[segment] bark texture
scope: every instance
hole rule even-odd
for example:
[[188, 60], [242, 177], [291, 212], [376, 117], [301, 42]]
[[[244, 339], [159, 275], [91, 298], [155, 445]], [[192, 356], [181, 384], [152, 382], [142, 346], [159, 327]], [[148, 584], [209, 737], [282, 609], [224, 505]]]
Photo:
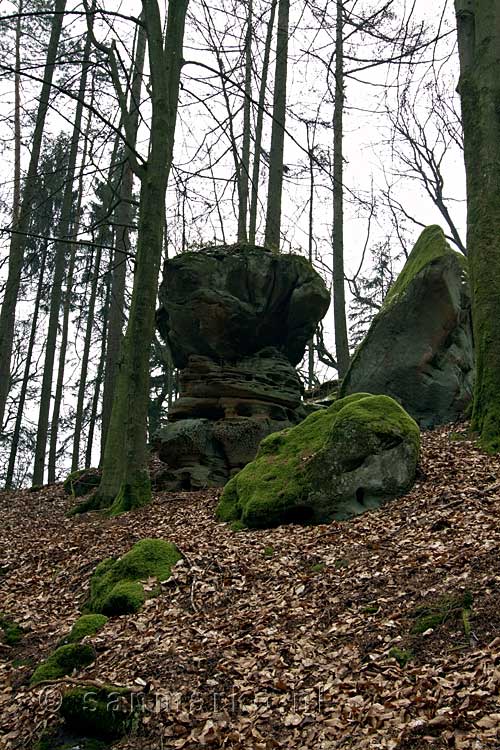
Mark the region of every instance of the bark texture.
[[476, 377], [472, 423], [473, 429], [479, 431], [484, 448], [496, 452], [500, 450], [500, 194], [500, 5], [497, 0], [455, 0], [461, 72], [459, 86], [462, 107], [467, 185], [467, 244], [472, 292], [472, 306], [476, 361]]

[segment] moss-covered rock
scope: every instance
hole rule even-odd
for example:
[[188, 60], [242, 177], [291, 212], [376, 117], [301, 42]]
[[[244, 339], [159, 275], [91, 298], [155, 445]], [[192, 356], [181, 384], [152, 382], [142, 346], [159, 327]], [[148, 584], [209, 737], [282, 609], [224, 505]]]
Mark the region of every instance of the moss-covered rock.
[[87, 636], [91, 636], [97, 633], [106, 623], [108, 619], [105, 615], [99, 614], [86, 614], [77, 619], [68, 635], [62, 640], [62, 645], [70, 643], [79, 643]]
[[11, 618], [0, 613], [0, 629], [2, 632], [3, 641], [10, 646], [14, 646], [18, 644], [22, 638], [23, 634], [23, 629], [11, 619]]
[[75, 497], [79, 497], [89, 493], [93, 489], [98, 486], [100, 482], [101, 474], [99, 470], [95, 468], [88, 468], [75, 471], [70, 474], [63, 483], [63, 487], [66, 494], [71, 495]]
[[431, 427], [456, 420], [464, 415], [472, 397], [474, 374], [474, 357], [471, 318], [471, 303], [466, 259], [450, 247], [440, 226], [429, 226], [422, 232], [398, 278], [389, 291], [381, 309], [375, 317], [365, 338], [356, 351], [341, 387], [340, 397], [360, 391], [388, 395], [396, 399], [422, 427]]
[[46, 729], [34, 746], [34, 750], [107, 750], [110, 746], [108, 742], [95, 738], [90, 738], [81, 736], [66, 732], [60, 728], [52, 731]]
[[95, 686], [82, 686], [65, 692], [62, 698], [60, 713], [64, 719], [66, 727], [73, 732], [82, 733], [87, 736], [108, 740], [118, 739], [135, 728], [137, 721], [137, 713], [134, 707], [130, 691], [124, 688], [113, 686], [104, 686], [98, 690]]
[[169, 578], [172, 566], [182, 557], [175, 545], [160, 539], [144, 539], [133, 546], [131, 550], [118, 559], [109, 558], [101, 562], [96, 568], [91, 580], [90, 600], [88, 606], [90, 612], [108, 615], [118, 615], [136, 612], [141, 608], [146, 598], [144, 588], [140, 582], [152, 577], [162, 581]]
[[239, 521], [250, 527], [267, 527], [289, 522], [320, 523], [334, 519], [342, 520], [375, 507], [409, 489], [414, 479], [419, 452], [420, 432], [414, 420], [392, 398], [359, 393], [341, 399], [328, 408], [312, 414], [297, 426], [271, 435], [262, 442], [256, 459], [235, 476], [225, 487], [217, 511], [218, 518], [225, 521]]
[[96, 657], [96, 653], [92, 646], [85, 644], [68, 644], [58, 648], [43, 662], [37, 667], [31, 679], [31, 684], [34, 685], [47, 680], [53, 680], [61, 678], [92, 663]]

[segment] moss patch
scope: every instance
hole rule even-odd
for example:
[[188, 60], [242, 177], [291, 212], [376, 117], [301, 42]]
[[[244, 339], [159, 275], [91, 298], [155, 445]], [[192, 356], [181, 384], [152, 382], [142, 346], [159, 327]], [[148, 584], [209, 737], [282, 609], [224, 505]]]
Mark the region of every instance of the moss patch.
[[460, 253], [455, 252], [448, 243], [441, 227], [437, 225], [432, 225], [425, 228], [419, 237], [397, 279], [388, 292], [384, 301], [383, 309], [403, 294], [415, 276], [427, 266], [439, 258], [452, 253], [458, 258], [463, 268], [467, 269], [467, 259]]
[[0, 628], [3, 632], [3, 639], [5, 643], [10, 646], [15, 646], [20, 642], [23, 636], [23, 629], [11, 619], [7, 616], [0, 614]]
[[91, 636], [97, 633], [106, 623], [108, 619], [105, 615], [99, 614], [88, 614], [86, 615], [82, 615], [74, 624], [70, 632], [63, 640], [63, 644], [72, 643], [77, 643], [87, 636]]
[[37, 667], [31, 679], [30, 684], [35, 685], [46, 680], [55, 680], [70, 674], [74, 671], [87, 666], [95, 660], [96, 654], [95, 650], [88, 644], [70, 644], [59, 647], [48, 658]]
[[63, 484], [64, 492], [75, 497], [83, 496], [99, 485], [100, 481], [100, 473], [98, 469], [92, 468], [87, 469], [82, 469], [71, 473], [66, 479]]
[[109, 513], [112, 517], [146, 505], [151, 501], [151, 483], [148, 471], [138, 471], [131, 481], [123, 483], [116, 498], [110, 508]]
[[467, 636], [470, 634], [470, 611], [472, 606], [473, 600], [472, 594], [467, 591], [459, 595], [446, 595], [428, 605], [421, 606], [414, 611], [413, 616], [415, 620], [414, 624], [411, 629], [412, 634], [418, 635], [423, 633], [430, 629], [434, 629], [439, 627], [448, 621], [462, 620], [464, 631]]
[[358, 393], [337, 401], [328, 408], [311, 414], [297, 426], [270, 435], [262, 441], [256, 459], [230, 480], [224, 489], [216, 513], [220, 520], [236, 523], [241, 522], [250, 527], [269, 526], [292, 522], [303, 523], [323, 522], [330, 519], [327, 508], [316, 512], [309, 499], [323, 479], [326, 464], [330, 474], [342, 474], [360, 466], [372, 446], [374, 450], [386, 441], [387, 445], [405, 440], [411, 444], [416, 459], [419, 450], [420, 434], [418, 426], [394, 400], [389, 397]]
[[389, 657], [394, 658], [399, 664], [403, 668], [412, 660], [414, 656], [412, 652], [408, 650], [401, 649], [397, 647], [393, 647], [389, 652]]
[[62, 731], [50, 732], [46, 730], [35, 744], [34, 750], [107, 750], [110, 746], [107, 742], [94, 738], [90, 738], [71, 735]]
[[90, 612], [106, 615], [117, 615], [137, 612], [142, 606], [146, 598], [146, 594], [140, 581], [153, 577], [161, 581], [168, 579], [171, 573], [171, 568], [182, 557], [175, 545], [160, 539], [144, 539], [133, 546], [131, 550], [117, 560], [112, 558], [108, 558], [100, 563], [95, 570], [91, 580], [91, 593], [88, 608]]
[[98, 689], [92, 686], [82, 686], [68, 691], [63, 695], [59, 714], [64, 718], [66, 727], [71, 731], [81, 733], [88, 736], [106, 740], [118, 739], [135, 728], [137, 724], [137, 713], [134, 709], [130, 691], [121, 687], [108, 686]]

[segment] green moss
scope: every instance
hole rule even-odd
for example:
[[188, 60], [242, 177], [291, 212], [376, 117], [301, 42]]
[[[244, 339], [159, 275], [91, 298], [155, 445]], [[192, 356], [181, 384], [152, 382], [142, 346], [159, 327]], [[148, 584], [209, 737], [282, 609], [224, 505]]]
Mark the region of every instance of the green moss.
[[151, 490], [151, 484], [148, 471], [141, 471], [136, 473], [132, 480], [127, 482], [123, 483], [110, 509], [109, 514], [115, 516], [147, 505], [151, 500], [152, 495]]
[[421, 634], [432, 628], [435, 629], [439, 627], [447, 621], [461, 619], [464, 624], [464, 628], [467, 635], [467, 626], [473, 601], [472, 595], [468, 590], [462, 594], [458, 595], [446, 595], [427, 605], [424, 605], [416, 609], [413, 614], [415, 622], [412, 627], [411, 632], [416, 635]]
[[414, 277], [428, 265], [448, 254], [453, 253], [459, 260], [464, 270], [467, 265], [467, 260], [463, 255], [452, 250], [445, 237], [443, 230], [437, 225], [432, 225], [425, 228], [419, 237], [397, 279], [390, 289], [385, 298], [383, 307], [387, 307], [404, 293]]
[[145, 590], [140, 582], [154, 576], [160, 581], [166, 580], [170, 576], [172, 566], [181, 558], [181, 554], [173, 544], [160, 539], [144, 539], [133, 546], [131, 550], [117, 560], [110, 558], [103, 561], [97, 566], [91, 580], [91, 593], [88, 608], [90, 612], [99, 613], [106, 615], [119, 615], [138, 611], [142, 606], [146, 597]]
[[326, 568], [326, 564], [324, 563], [315, 563], [317, 564], [313, 564], [310, 568], [311, 573], [318, 573], [323, 572]]
[[92, 686], [82, 686], [65, 692], [62, 698], [60, 713], [64, 719], [66, 727], [73, 732], [80, 732], [90, 737], [109, 740], [118, 739], [135, 728], [137, 724], [137, 712], [134, 708], [131, 692], [126, 689], [112, 686], [108, 686], [97, 689]]
[[[347, 451], [362, 449], [360, 436], [365, 435], [367, 440], [387, 436], [387, 440], [410, 439], [417, 456], [420, 442], [420, 431], [413, 419], [390, 397], [356, 393], [339, 400], [326, 409], [313, 413], [297, 426], [269, 436], [262, 441], [256, 459], [231, 479], [224, 489], [216, 513], [220, 520], [231, 522], [240, 521], [249, 527], [269, 526], [290, 522], [306, 522], [313, 520], [307, 506], [308, 499], [314, 479], [316, 457], [320, 457], [327, 441], [345, 446]], [[343, 457], [339, 448], [339, 461]]]
[[399, 663], [400, 667], [404, 668], [413, 658], [413, 653], [409, 650], [404, 650], [397, 647], [393, 647], [389, 652], [389, 657], [393, 658]]
[[3, 632], [3, 639], [6, 644], [13, 647], [19, 643], [23, 636], [23, 629], [7, 616], [0, 614], [0, 628]]
[[46, 680], [55, 680], [70, 674], [75, 670], [78, 670], [88, 665], [94, 661], [96, 657], [96, 652], [89, 644], [69, 644], [60, 647], [51, 654], [46, 661], [42, 662], [36, 669], [31, 679], [30, 685], [35, 685]]
[[46, 730], [35, 744], [34, 750], [106, 750], [110, 747], [108, 743], [98, 739], [69, 735], [60, 731], [51, 732]]
[[77, 643], [87, 636], [95, 635], [106, 623], [108, 619], [105, 615], [99, 614], [86, 614], [88, 615], [83, 615], [74, 623], [70, 632], [63, 640], [64, 643]]
[[67, 516], [70, 517], [84, 513], [94, 511], [102, 511], [107, 509], [110, 507], [111, 503], [110, 499], [102, 496], [99, 493], [97, 489], [85, 500], [79, 503], [67, 512]]
[[264, 549], [264, 555], [266, 558], [270, 558], [273, 557], [275, 551], [273, 547], [271, 546], [266, 546]]
[[63, 484], [64, 491], [72, 496], [77, 497], [87, 494], [87, 493], [100, 484], [100, 476], [98, 470], [93, 468], [91, 469], [81, 469], [69, 474]]

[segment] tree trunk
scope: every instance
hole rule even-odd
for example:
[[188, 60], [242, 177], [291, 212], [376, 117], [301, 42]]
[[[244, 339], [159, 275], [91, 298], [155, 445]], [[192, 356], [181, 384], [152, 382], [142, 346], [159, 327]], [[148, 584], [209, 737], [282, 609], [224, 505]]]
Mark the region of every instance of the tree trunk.
[[41, 299], [43, 291], [43, 287], [45, 268], [48, 251], [48, 244], [46, 241], [42, 255], [39, 272], [39, 276], [34, 308], [32, 315], [32, 321], [25, 366], [17, 408], [16, 418], [10, 450], [9, 461], [6, 476], [6, 481], [5, 488], [8, 489], [12, 488], [15, 466], [25, 404], [30, 377], [32, 358], [38, 324], [38, 319]]
[[89, 427], [85, 455], [85, 468], [90, 468], [92, 461], [92, 455], [94, 432], [96, 427], [98, 410], [100, 399], [100, 389], [103, 379], [105, 360], [110, 297], [110, 282], [106, 283], [106, 291], [103, 309], [103, 321], [101, 337], [101, 347], [97, 371], [94, 386], [94, 391], [91, 404], [91, 409], [89, 419]]
[[0, 317], [0, 432], [2, 428], [6, 403], [10, 387], [10, 367], [13, 344], [15, 321], [15, 314], [24, 260], [25, 236], [29, 228], [33, 201], [35, 197], [34, 192], [43, 133], [61, 31], [66, 0], [56, 0], [48, 49], [34, 132], [31, 141], [31, 155], [23, 193], [23, 198], [18, 217], [10, 243], [8, 274]]
[[251, 124], [250, 120], [251, 112], [251, 102], [252, 88], [251, 84], [252, 70], [252, 59], [251, 55], [252, 39], [253, 5], [253, 0], [247, 0], [248, 5], [247, 18], [247, 26], [245, 42], [245, 97], [243, 115], [243, 132], [242, 153], [239, 174], [240, 181], [239, 200], [238, 223], [238, 242], [244, 244], [248, 242], [247, 227], [249, 188], [250, 152]]
[[23, 0], [19, 0], [18, 7], [18, 15], [16, 23], [15, 50], [16, 68], [14, 86], [14, 168], [13, 191], [13, 206], [12, 210], [13, 226], [15, 227], [19, 216], [21, 193], [21, 95], [20, 91], [21, 87], [21, 38], [22, 24]]
[[[127, 264], [127, 258], [130, 251], [130, 227], [132, 219], [133, 172], [126, 152], [120, 191], [120, 200], [115, 213], [115, 252], [112, 279], [112, 290], [110, 306], [102, 407], [101, 440], [101, 460], [103, 457], [107, 433], [109, 425], [119, 364], [125, 318], [124, 308]], [[146, 44], [146, 34], [144, 28], [140, 25], [138, 34], [134, 61], [130, 103], [129, 107], [132, 142], [126, 144], [129, 148], [134, 149], [136, 145]]]
[[332, 288], [333, 299], [336, 357], [337, 361], [339, 378], [343, 378], [349, 366], [349, 352], [346, 317], [346, 311], [344, 277], [343, 224], [343, 120], [344, 98], [343, 47], [343, 0], [337, 0], [336, 30], [335, 85], [334, 121], [333, 125], [334, 135], [333, 174], [334, 179], [333, 218], [333, 284]]
[[251, 189], [251, 200], [249, 222], [249, 244], [255, 244], [256, 236], [257, 213], [262, 143], [263, 122], [270, 56], [275, 15], [277, 4], [277, 0], [272, 0], [271, 5], [265, 43], [261, 82], [259, 93], [259, 98], [255, 134], [255, 141]]
[[500, 452], [500, 193], [500, 4], [497, 0], [455, 0], [461, 72], [459, 86], [462, 107], [467, 185], [467, 245], [470, 274], [476, 361], [476, 375], [472, 421], [472, 428], [480, 433], [482, 444], [490, 451]]
[[[58, 434], [58, 427], [63, 397], [64, 378], [69, 326], [69, 320], [73, 291], [74, 270], [76, 259], [76, 245], [72, 244], [70, 250], [70, 259], [64, 303], [63, 320], [56, 387], [51, 425], [50, 442], [48, 465], [48, 482], [53, 484], [56, 480], [56, 469]], [[92, 119], [89, 114], [84, 139], [84, 145], [81, 162], [78, 183], [78, 196], [76, 214], [72, 232], [74, 239], [78, 238], [82, 212], [83, 184], [89, 140], [89, 136]], [[90, 101], [93, 103], [93, 93]]]
[[[81, 127], [90, 52], [90, 34], [87, 33], [86, 42], [83, 54], [82, 68], [70, 150], [60, 218], [57, 234], [56, 251], [50, 304], [49, 321], [47, 335], [36, 441], [33, 480], [34, 485], [43, 485], [53, 373], [62, 293], [62, 286], [66, 264], [67, 246], [64, 240], [68, 238], [70, 232], [73, 196], [73, 188]], [[58, 425], [54, 423], [51, 428], [57, 430]], [[61, 357], [65, 352], [61, 350]]]
[[185, 19], [189, 0], [170, 0], [165, 41], [163, 46], [161, 15], [156, 0], [143, 0], [150, 61], [152, 118], [150, 136], [150, 151], [145, 173], [141, 175], [141, 190], [136, 261], [131, 306], [123, 348], [123, 361], [119, 373], [105, 451], [101, 484], [96, 495], [97, 501], [104, 505], [113, 502], [112, 513], [119, 513], [147, 503], [151, 497], [147, 450], [147, 419], [149, 396], [149, 359], [155, 321], [155, 305], [162, 248], [165, 194], [172, 160], [179, 91]]
[[265, 240], [264, 245], [274, 251], [279, 253], [280, 245], [281, 209], [283, 178], [283, 163], [284, 141], [286, 110], [286, 98], [288, 55], [289, 12], [290, 0], [279, 0], [278, 13], [277, 44], [276, 54], [272, 126], [266, 220]]

